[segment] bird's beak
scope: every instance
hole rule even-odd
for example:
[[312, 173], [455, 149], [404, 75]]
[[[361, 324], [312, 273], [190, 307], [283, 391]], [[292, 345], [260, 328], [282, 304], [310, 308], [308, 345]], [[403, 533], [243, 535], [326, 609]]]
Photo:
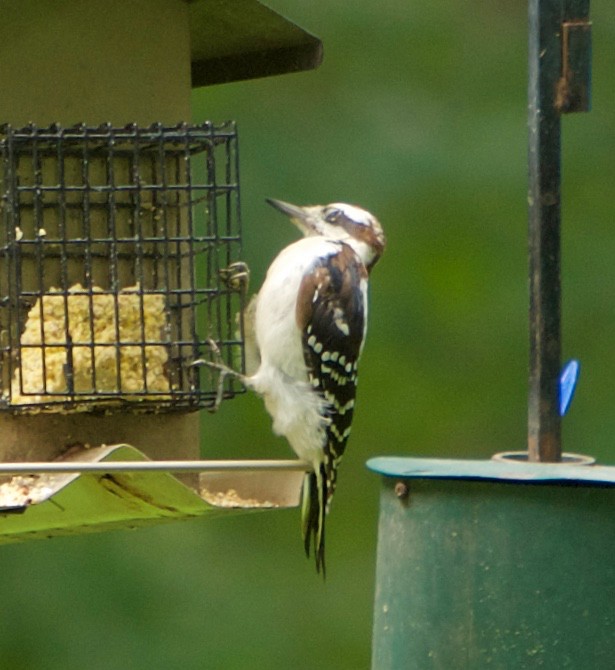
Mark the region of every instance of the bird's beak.
[[314, 230], [307, 208], [300, 207], [280, 200], [268, 198], [266, 198], [267, 203], [288, 216], [291, 220], [304, 234], [308, 234], [309, 232]]

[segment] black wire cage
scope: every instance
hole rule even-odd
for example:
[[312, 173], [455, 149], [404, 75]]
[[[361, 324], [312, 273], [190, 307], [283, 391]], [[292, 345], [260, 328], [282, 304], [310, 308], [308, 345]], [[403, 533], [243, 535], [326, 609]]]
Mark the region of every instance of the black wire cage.
[[[228, 268], [239, 260], [241, 245], [237, 135], [234, 123], [215, 124], [113, 128], [110, 124], [98, 126], [1, 128], [2, 180], [0, 258], [0, 408], [12, 412], [130, 410], [150, 411], [193, 410], [213, 405], [218, 395], [217, 378], [210, 369], [191, 365], [195, 360], [215, 356], [237, 369], [244, 368], [241, 330], [242, 282], [228, 281]], [[242, 388], [229, 377], [223, 393], [229, 398]]]

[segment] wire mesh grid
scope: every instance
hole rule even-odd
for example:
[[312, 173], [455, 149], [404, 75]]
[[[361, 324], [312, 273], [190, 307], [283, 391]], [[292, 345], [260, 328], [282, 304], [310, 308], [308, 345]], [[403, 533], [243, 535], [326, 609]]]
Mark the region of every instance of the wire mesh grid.
[[[229, 282], [224, 270], [239, 259], [241, 243], [237, 135], [234, 123], [215, 124], [113, 128], [109, 123], [99, 126], [0, 128], [2, 167], [2, 230], [0, 234], [0, 408], [13, 411], [104, 410], [125, 409], [144, 411], [192, 410], [213, 405], [217, 394], [217, 377], [211, 370], [190, 365], [198, 358], [212, 358], [212, 351], [231, 367], [243, 369], [243, 348], [236, 315], [243, 309], [240, 283]], [[226, 378], [224, 396], [229, 397], [242, 389], [232, 378]]]

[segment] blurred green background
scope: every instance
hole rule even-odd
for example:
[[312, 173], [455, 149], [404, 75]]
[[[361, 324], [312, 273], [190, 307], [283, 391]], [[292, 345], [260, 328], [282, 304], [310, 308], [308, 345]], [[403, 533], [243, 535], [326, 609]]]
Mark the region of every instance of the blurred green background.
[[[349, 201], [373, 211], [383, 223], [390, 246], [372, 276], [370, 330], [363, 359], [355, 425], [328, 525], [328, 579], [324, 585], [302, 553], [297, 509], [207, 522], [200, 520], [147, 529], [2, 547], [2, 598], [1, 669], [57, 668], [314, 669], [356, 670], [369, 667], [375, 548], [379, 481], [364, 468], [368, 457], [385, 454], [472, 457], [525, 448], [527, 365], [526, 222], [526, 3], [519, 0], [410, 3], [405, 0], [355, 0], [351, 2], [270, 0], [266, 3], [323, 39], [325, 63], [315, 71], [194, 91], [194, 121], [237, 119], [240, 135], [245, 254], [256, 288], [275, 253], [297, 236], [291, 226], [263, 202], [266, 195], [302, 204]], [[593, 112], [564, 118], [563, 279], [564, 355], [582, 360], [581, 384], [564, 428], [565, 450], [592, 454], [604, 463], [614, 463], [615, 339], [615, 206], [613, 202], [615, 157], [615, 5], [605, 0], [592, 2], [594, 26]], [[260, 399], [243, 395], [202, 420], [204, 457], [290, 457], [285, 441], [273, 437]]]

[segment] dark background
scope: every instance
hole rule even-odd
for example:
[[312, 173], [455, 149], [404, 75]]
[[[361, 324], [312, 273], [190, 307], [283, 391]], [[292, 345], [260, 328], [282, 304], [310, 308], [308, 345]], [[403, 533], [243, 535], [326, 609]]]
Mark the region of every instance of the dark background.
[[[379, 479], [364, 468], [368, 457], [387, 454], [447, 457], [488, 457], [496, 451], [525, 449], [527, 372], [526, 141], [527, 6], [523, 1], [456, 1], [356, 0], [352, 2], [269, 0], [267, 4], [323, 39], [326, 62], [316, 71], [197, 90], [194, 94], [194, 121], [237, 119], [240, 135], [245, 256], [257, 288], [273, 255], [297, 236], [293, 228], [263, 202], [266, 195], [302, 204], [348, 201], [375, 212], [387, 233], [389, 248], [372, 276], [370, 330], [362, 362], [357, 414], [328, 526], [328, 579], [324, 585], [302, 553], [298, 509], [210, 521], [200, 520], [140, 530], [1, 547], [2, 638], [0, 668], [102, 668], [266, 669], [275, 668], [356, 670], [369, 665]], [[595, 455], [602, 463], [614, 463], [615, 339], [615, 245], [613, 187], [615, 158], [615, 5], [604, 0], [591, 3], [594, 23], [593, 112], [564, 118], [563, 263], [564, 356], [581, 359], [581, 383], [564, 428], [565, 450]], [[292, 454], [284, 441], [273, 437], [261, 400], [244, 395], [203, 418], [203, 457], [287, 458]]]

